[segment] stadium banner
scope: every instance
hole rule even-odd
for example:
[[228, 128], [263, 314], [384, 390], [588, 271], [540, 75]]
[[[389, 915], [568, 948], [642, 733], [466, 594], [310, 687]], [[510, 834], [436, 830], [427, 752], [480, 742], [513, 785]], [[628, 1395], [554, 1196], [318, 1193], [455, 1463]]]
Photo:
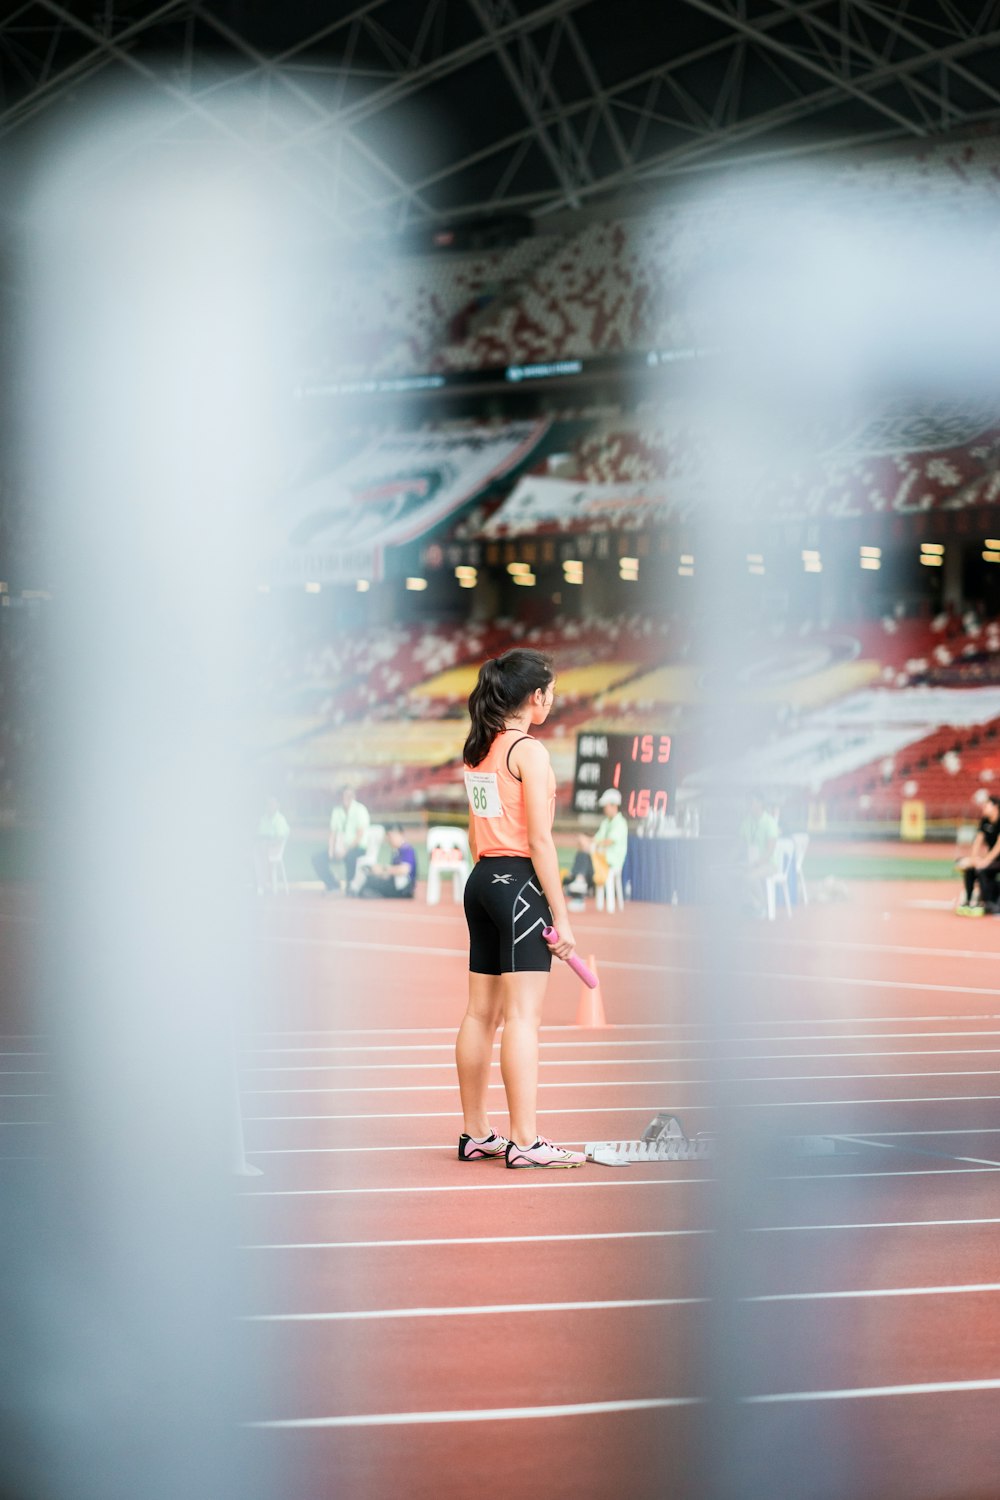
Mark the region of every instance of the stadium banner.
[[383, 577], [385, 549], [411, 542], [463, 508], [528, 459], [546, 433], [550, 422], [546, 420], [385, 434], [370, 441], [321, 478], [280, 498], [268, 518], [261, 581], [272, 585], [351, 582], [360, 578], [377, 579]]
[[587, 484], [545, 476], [529, 475], [520, 480], [508, 498], [482, 527], [484, 537], [524, 536], [538, 533], [602, 529], [639, 529], [664, 521], [668, 507], [665, 483]]

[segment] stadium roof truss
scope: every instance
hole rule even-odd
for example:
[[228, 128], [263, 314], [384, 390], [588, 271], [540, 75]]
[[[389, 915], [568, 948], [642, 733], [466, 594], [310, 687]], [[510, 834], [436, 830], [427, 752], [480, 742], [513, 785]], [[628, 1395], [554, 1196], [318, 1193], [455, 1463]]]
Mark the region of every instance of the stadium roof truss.
[[1000, 0], [585, 0], [339, 0], [249, 4], [223, 0], [96, 0], [84, 11], [71, 0], [0, 3], [0, 142], [31, 141], [47, 122], [70, 128], [102, 84], [131, 78], [163, 104], [148, 130], [117, 142], [114, 155], [221, 136], [273, 164], [333, 233], [359, 235], [472, 216], [520, 213], [539, 219], [746, 156], [761, 160], [881, 141], [925, 141], [1000, 119]]

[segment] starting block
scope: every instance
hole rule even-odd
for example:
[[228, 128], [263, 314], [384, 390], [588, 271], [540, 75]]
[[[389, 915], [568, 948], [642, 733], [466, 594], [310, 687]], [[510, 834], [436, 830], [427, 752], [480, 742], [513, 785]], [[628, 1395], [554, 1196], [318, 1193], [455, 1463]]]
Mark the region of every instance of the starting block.
[[694, 1160], [708, 1158], [712, 1153], [712, 1143], [709, 1137], [700, 1135], [688, 1138], [678, 1117], [667, 1112], [659, 1112], [644, 1131], [642, 1140], [588, 1143], [585, 1148], [586, 1158], [599, 1164], [615, 1166], [625, 1166], [637, 1162]]

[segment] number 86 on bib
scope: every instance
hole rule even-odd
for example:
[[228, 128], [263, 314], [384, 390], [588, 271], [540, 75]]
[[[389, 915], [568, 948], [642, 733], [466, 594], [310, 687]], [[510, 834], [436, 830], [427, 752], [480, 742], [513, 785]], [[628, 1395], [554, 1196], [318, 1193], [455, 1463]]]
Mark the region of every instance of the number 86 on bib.
[[498, 789], [497, 776], [495, 772], [480, 772], [466, 771], [464, 777], [471, 811], [475, 816], [487, 818], [500, 818], [503, 812]]

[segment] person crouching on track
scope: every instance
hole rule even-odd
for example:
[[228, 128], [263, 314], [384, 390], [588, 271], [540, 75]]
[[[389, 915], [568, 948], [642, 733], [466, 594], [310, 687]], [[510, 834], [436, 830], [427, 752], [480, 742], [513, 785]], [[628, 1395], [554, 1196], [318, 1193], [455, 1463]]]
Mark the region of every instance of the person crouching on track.
[[[483, 664], [468, 703], [472, 726], [464, 747], [465, 781], [470, 807], [469, 839], [475, 864], [465, 887], [464, 901], [470, 941], [469, 1003], [457, 1037], [456, 1058], [464, 1120], [458, 1153], [462, 1161], [504, 1157], [510, 1169], [569, 1168], [584, 1165], [584, 1155], [558, 1147], [537, 1134], [536, 1119], [540, 1019], [552, 956], [567, 958], [575, 948], [552, 831], [555, 802], [555, 780], [546, 748], [527, 731], [545, 721], [553, 704], [554, 674], [550, 658], [535, 650], [515, 648]], [[510, 1141], [491, 1129], [487, 1113], [487, 1092], [495, 1034], [503, 1019], [500, 1062], [510, 1121]], [[545, 926], [555, 926], [561, 940], [550, 948], [541, 935]]]

